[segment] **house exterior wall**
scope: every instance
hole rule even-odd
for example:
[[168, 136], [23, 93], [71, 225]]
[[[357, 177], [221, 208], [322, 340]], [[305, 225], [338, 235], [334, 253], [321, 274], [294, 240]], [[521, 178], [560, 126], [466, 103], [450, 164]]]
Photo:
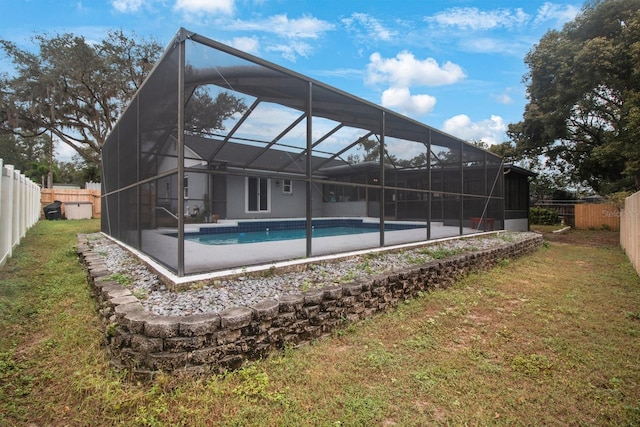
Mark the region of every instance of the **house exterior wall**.
[[185, 215], [195, 214], [195, 207], [201, 213], [203, 213], [205, 209], [205, 204], [204, 199], [208, 189], [207, 182], [208, 176], [204, 174], [189, 172], [184, 174], [187, 179], [188, 177], [188, 197], [185, 197]]
[[[306, 217], [306, 184], [302, 181], [292, 181], [292, 194], [284, 194], [282, 187], [282, 180], [269, 180], [270, 203], [268, 211], [260, 212], [247, 212], [246, 207], [247, 190], [246, 187], [246, 177], [236, 176], [229, 176], [227, 182], [227, 207], [226, 218], [233, 219], [281, 218], [302, 218]], [[321, 191], [314, 189], [312, 197], [312, 216], [327, 216], [323, 210], [322, 196]]]
[[330, 217], [367, 217], [367, 201], [357, 201], [355, 202], [327, 202], [323, 203], [323, 216]]

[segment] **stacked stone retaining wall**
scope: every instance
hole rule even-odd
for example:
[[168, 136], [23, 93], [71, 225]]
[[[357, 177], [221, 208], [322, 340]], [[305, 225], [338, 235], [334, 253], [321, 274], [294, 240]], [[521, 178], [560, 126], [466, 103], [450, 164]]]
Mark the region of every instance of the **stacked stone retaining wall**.
[[92, 252], [86, 242], [80, 241], [78, 251], [87, 269], [89, 282], [96, 298], [99, 313], [104, 326], [106, 346], [116, 367], [126, 370], [138, 379], [147, 379], [159, 372], [193, 375], [206, 374], [240, 367], [245, 361], [261, 358], [278, 349], [305, 344], [329, 334], [334, 330], [347, 324], [371, 317], [423, 292], [446, 287], [472, 272], [491, 268], [501, 260], [516, 258], [537, 250], [542, 244], [542, 236], [538, 235], [519, 242], [505, 244], [491, 249], [463, 254], [351, 283], [261, 302], [250, 307], [231, 308], [218, 313], [189, 315], [183, 317], [158, 315], [144, 309], [140, 301], [127, 289], [113, 280], [100, 255]]

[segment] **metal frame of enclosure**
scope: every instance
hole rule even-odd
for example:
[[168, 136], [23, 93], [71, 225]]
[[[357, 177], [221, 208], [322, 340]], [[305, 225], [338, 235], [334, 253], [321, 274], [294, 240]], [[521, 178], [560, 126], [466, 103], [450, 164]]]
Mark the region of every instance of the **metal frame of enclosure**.
[[[426, 125], [322, 83], [181, 28], [103, 144], [102, 232], [154, 259], [179, 277], [256, 264], [266, 251], [272, 261], [319, 256], [331, 251], [375, 248], [483, 231], [487, 224], [498, 230], [504, 227], [504, 182], [502, 158]], [[273, 221], [277, 219], [295, 219], [306, 231], [306, 237], [276, 246], [258, 243], [218, 246], [191, 241], [190, 235], [257, 220]], [[367, 240], [364, 235], [335, 237], [329, 246], [313, 235], [315, 221], [324, 218], [356, 218], [375, 223], [375, 241]], [[218, 106], [212, 110], [201, 107], [207, 101]], [[404, 223], [414, 228], [399, 232]]]

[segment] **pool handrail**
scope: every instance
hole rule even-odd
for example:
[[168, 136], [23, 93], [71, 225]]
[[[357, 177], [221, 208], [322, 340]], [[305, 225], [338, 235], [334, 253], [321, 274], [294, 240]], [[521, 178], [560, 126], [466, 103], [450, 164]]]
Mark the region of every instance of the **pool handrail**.
[[178, 219], [177, 215], [173, 214], [172, 212], [167, 209], [163, 207], [160, 207], [156, 206], [155, 209], [164, 211], [165, 212], [177, 220], [179, 220]]

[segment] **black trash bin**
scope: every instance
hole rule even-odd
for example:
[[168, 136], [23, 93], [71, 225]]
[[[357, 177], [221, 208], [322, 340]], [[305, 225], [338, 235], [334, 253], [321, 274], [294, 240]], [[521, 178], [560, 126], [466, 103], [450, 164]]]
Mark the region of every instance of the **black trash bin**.
[[61, 209], [62, 202], [57, 200], [52, 203], [47, 205], [43, 208], [44, 214], [46, 219], [51, 220], [58, 220], [62, 218], [62, 214]]

